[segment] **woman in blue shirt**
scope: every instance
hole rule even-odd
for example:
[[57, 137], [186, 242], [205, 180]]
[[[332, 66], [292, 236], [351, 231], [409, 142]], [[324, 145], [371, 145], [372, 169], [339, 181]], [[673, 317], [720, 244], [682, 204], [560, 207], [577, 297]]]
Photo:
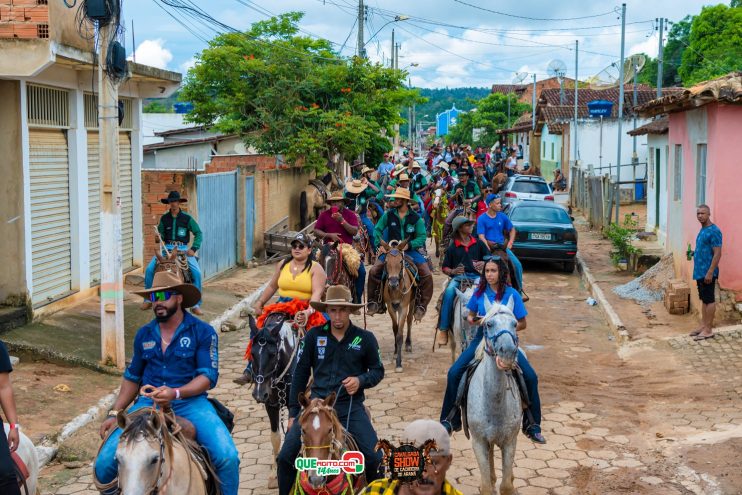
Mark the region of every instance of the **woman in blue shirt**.
[[[520, 294], [507, 283], [509, 273], [507, 265], [498, 255], [485, 258], [479, 286], [467, 305], [469, 311], [468, 320], [471, 324], [475, 324], [487, 313], [485, 299], [492, 303], [508, 304], [512, 299], [513, 313], [517, 321], [516, 331], [524, 330], [527, 325], [526, 320], [527, 312]], [[448, 417], [455, 404], [458, 386], [467, 366], [475, 358], [475, 352], [483, 337], [483, 329], [480, 325], [474, 338], [449, 370], [447, 380], [447, 385], [441, 413], [441, 422], [449, 432], [461, 430], [461, 411], [459, 409], [449, 421]], [[538, 378], [523, 352], [519, 350], [517, 360], [523, 374], [530, 401], [529, 409], [533, 419], [533, 423], [524, 418], [523, 431], [533, 442], [546, 443], [540, 429], [541, 415], [540, 399], [538, 392]]]

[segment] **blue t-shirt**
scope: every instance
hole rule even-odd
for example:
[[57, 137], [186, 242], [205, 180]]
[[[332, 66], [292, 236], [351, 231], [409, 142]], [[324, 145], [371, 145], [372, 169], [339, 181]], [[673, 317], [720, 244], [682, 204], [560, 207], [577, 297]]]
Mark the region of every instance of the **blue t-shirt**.
[[[474, 312], [479, 316], [486, 316], [486, 311], [484, 298], [487, 297], [491, 303], [496, 302], [496, 293], [489, 285], [481, 295], [477, 295], [476, 291], [467, 304], [467, 310]], [[517, 320], [527, 317], [527, 311], [520, 295], [517, 291], [510, 286], [506, 286], [502, 301], [497, 301], [502, 304], [507, 305], [512, 297], [513, 303], [513, 313]]]
[[[700, 280], [704, 279], [711, 265], [713, 257], [713, 247], [722, 247], [722, 234], [719, 228], [714, 224], [701, 229], [697, 236], [694, 257], [694, 263], [693, 276], [694, 280]], [[718, 265], [713, 274], [714, 278], [719, 276], [719, 269]]]
[[391, 162], [381, 162], [377, 169], [378, 171], [379, 176], [389, 175], [389, 174], [395, 167], [393, 163]]
[[484, 234], [487, 241], [501, 244], [505, 244], [504, 231], [509, 231], [513, 229], [513, 225], [509, 218], [503, 212], [498, 212], [494, 218], [489, 216], [486, 212], [478, 218], [476, 230], [478, 234]]

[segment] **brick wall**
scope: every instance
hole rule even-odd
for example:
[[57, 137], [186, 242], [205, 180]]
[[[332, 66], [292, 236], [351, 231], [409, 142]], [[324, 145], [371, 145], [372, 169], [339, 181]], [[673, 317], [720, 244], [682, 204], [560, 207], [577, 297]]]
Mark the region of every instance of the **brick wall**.
[[[147, 264], [156, 252], [155, 229], [158, 225], [160, 217], [168, 211], [167, 205], [161, 203], [160, 199], [167, 197], [169, 191], [178, 191], [184, 197], [188, 198], [187, 176], [193, 176], [192, 172], [165, 172], [142, 170], [141, 176], [142, 200], [144, 260]], [[183, 211], [188, 211], [188, 202], [183, 205]]]
[[0, 38], [23, 38], [27, 39], [44, 38], [49, 38], [49, 11], [48, 0], [0, 0]]

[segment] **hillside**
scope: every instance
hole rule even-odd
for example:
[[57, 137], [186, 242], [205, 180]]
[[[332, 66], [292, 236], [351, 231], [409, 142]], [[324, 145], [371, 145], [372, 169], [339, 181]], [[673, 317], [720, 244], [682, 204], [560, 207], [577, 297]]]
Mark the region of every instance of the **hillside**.
[[[435, 125], [435, 119], [437, 114], [449, 109], [455, 104], [457, 109], [468, 111], [472, 109], [474, 105], [468, 99], [478, 100], [490, 94], [490, 88], [465, 87], [463, 88], [441, 88], [432, 89], [420, 88], [420, 93], [423, 97], [428, 98], [427, 102], [416, 106], [416, 118], [417, 122], [422, 123], [424, 128]], [[400, 136], [407, 137], [407, 125], [403, 124], [400, 128]], [[406, 108], [402, 113], [403, 118], [407, 118]]]

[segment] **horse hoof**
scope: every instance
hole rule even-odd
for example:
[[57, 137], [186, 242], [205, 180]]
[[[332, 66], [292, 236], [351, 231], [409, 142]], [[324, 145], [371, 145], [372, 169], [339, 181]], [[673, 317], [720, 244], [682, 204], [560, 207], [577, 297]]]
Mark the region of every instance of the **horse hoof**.
[[405, 350], [406, 352], [410, 353], [412, 352], [412, 348], [411, 345], [407, 345], [405, 348]]
[[268, 483], [267, 487], [270, 489], [276, 489], [278, 488], [278, 484], [277, 477], [275, 476], [271, 476], [268, 481]]
[[399, 373], [403, 372], [403, 368], [400, 366], [399, 366], [395, 368], [395, 372], [398, 373]]

